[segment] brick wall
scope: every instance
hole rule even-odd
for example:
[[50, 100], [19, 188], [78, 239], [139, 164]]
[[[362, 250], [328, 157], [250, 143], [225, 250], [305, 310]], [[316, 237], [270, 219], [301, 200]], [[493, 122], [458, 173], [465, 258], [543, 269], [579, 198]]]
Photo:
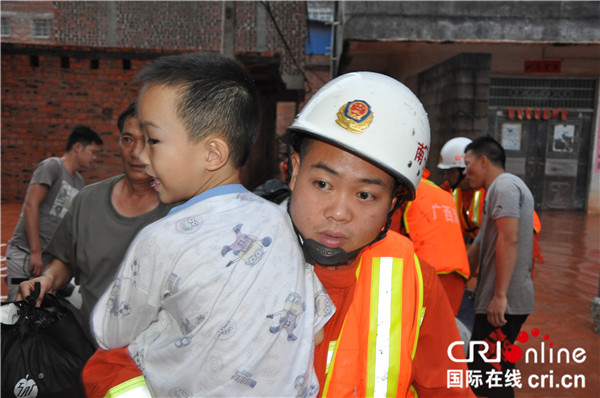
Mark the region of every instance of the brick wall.
[[[120, 113], [135, 97], [138, 88], [129, 85], [134, 76], [150, 59], [162, 53], [196, 50], [219, 51], [221, 42], [222, 1], [199, 2], [181, 1], [159, 2], [118, 1], [110, 2], [30, 2], [4, 1], [0, 3], [3, 18], [10, 18], [11, 36], [2, 38], [2, 180], [1, 193], [3, 202], [23, 200], [31, 174], [38, 162], [49, 156], [62, 156], [65, 139], [75, 124], [86, 124], [99, 132], [105, 142], [104, 150], [97, 168], [83, 173], [89, 184], [120, 172], [121, 168], [118, 152], [116, 119]], [[279, 74], [300, 75], [298, 68], [304, 65], [306, 2], [269, 2], [269, 13], [260, 2], [240, 1], [236, 4], [236, 52], [280, 53]], [[42, 16], [52, 21], [51, 37], [47, 39], [34, 39], [30, 36], [32, 19]], [[283, 120], [292, 120], [295, 103], [285, 103]], [[294, 57], [290, 56], [270, 16], [274, 17]], [[261, 49], [257, 47], [257, 25], [264, 26]], [[22, 46], [20, 51], [5, 51], [11, 46]], [[28, 44], [39, 44], [28, 49]]]
[[[2, 1], [2, 16], [11, 19], [12, 37], [2, 37], [3, 42], [59, 44], [73, 46], [151, 49], [220, 51], [221, 39], [222, 1], [160, 1], [156, 2], [136, 1], [86, 1], [34, 2]], [[236, 51], [280, 52], [282, 58], [281, 72], [294, 75], [300, 74], [296, 63], [302, 67], [304, 63], [306, 20], [306, 2], [301, 1], [267, 2], [268, 7], [293, 54], [289, 54], [268, 12], [263, 12], [265, 31], [265, 48], [257, 48], [257, 7], [266, 7], [259, 1], [236, 1], [236, 33], [235, 37]], [[52, 37], [48, 39], [33, 39], [30, 34], [31, 20], [42, 15], [52, 21]]]
[[[105, 143], [102, 155], [95, 168], [82, 173], [89, 184], [119, 173], [122, 169], [118, 146], [118, 130], [116, 122], [121, 112], [136, 98], [139, 87], [131, 82], [139, 70], [153, 58], [172, 53], [164, 51], [136, 51], [128, 49], [94, 49], [79, 47], [21, 45], [3, 44], [1, 85], [2, 89], [2, 136], [1, 143], [2, 171], [1, 197], [3, 202], [22, 201], [33, 170], [40, 161], [51, 156], [61, 156], [64, 152], [65, 141], [72, 127], [78, 124], [88, 125], [100, 134]], [[278, 57], [238, 54], [240, 61], [246, 64], [255, 79], [262, 99], [263, 119], [259, 139], [242, 174], [247, 188], [252, 189], [277, 173], [276, 107], [277, 95], [284, 95], [273, 88], [282, 84], [277, 80], [279, 63]]]
[[480, 53], [462, 53], [418, 75], [418, 91], [417, 95], [422, 102], [428, 114], [431, 131], [431, 147], [427, 167], [432, 172], [431, 179], [437, 182], [443, 182], [443, 173], [437, 169], [440, 151], [444, 143], [450, 139], [459, 136], [474, 138], [487, 133], [487, 129], [490, 77], [491, 55]]
[[[1, 152], [2, 160], [2, 182], [1, 187], [2, 201], [19, 201], [23, 200], [31, 174], [40, 161], [51, 156], [62, 156], [67, 137], [71, 129], [78, 124], [87, 125], [99, 133], [105, 143], [103, 151], [95, 168], [82, 173], [88, 184], [118, 173], [122, 170], [118, 148], [118, 130], [116, 122], [119, 115], [136, 97], [138, 88], [130, 83], [134, 76], [148, 60], [130, 60], [130, 69], [124, 69], [122, 57], [107, 58], [101, 53], [91, 53], [86, 57], [81, 54], [68, 56], [64, 51], [40, 51], [21, 49], [31, 54], [8, 54], [4, 45], [1, 63], [2, 104], [1, 108], [2, 122]], [[98, 60], [98, 69], [92, 68], [92, 60]], [[69, 59], [69, 65], [65, 68], [64, 59]]]

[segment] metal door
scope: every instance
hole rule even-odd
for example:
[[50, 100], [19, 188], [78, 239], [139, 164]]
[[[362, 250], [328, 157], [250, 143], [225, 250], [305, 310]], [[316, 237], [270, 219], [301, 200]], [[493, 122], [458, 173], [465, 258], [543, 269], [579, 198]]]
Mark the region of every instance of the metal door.
[[595, 80], [577, 80], [493, 78], [490, 93], [489, 131], [505, 148], [507, 157], [506, 170], [522, 178], [530, 189], [534, 197], [536, 210], [556, 209], [581, 211], [586, 209], [589, 163], [591, 156], [591, 134], [593, 115], [593, 104]]

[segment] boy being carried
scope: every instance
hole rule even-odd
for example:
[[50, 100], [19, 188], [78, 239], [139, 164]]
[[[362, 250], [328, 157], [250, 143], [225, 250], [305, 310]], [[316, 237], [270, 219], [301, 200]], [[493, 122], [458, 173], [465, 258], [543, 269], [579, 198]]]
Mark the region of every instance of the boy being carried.
[[285, 211], [249, 192], [240, 184], [239, 169], [246, 161], [257, 134], [260, 118], [259, 100], [250, 77], [238, 63], [222, 55], [196, 53], [164, 57], [151, 63], [139, 75], [142, 86], [138, 100], [138, 117], [147, 143], [140, 159], [147, 165], [146, 172], [154, 177], [153, 186], [163, 203], [185, 202], [171, 210], [167, 216], [143, 229], [131, 244], [113, 283], [99, 301], [92, 315], [92, 327], [101, 349], [112, 349], [129, 346], [129, 352], [144, 374], [154, 396], [315, 396], [318, 391], [318, 382], [313, 367], [314, 336], [332, 315], [334, 308], [310, 266], [306, 265], [291, 223]]

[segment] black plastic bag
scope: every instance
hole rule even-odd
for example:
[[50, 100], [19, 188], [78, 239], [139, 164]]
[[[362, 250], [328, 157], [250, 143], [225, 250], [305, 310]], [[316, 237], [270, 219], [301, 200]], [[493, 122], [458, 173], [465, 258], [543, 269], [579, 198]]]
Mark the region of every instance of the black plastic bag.
[[46, 294], [40, 308], [35, 308], [35, 300], [39, 294], [39, 284], [36, 282], [36, 291], [25, 300], [9, 304], [17, 306], [18, 318], [14, 324], [1, 323], [2, 374], [1, 393], [2, 398], [15, 397], [84, 397], [85, 393], [81, 382], [81, 370], [95, 349], [82, 315], [67, 299], [50, 294]]

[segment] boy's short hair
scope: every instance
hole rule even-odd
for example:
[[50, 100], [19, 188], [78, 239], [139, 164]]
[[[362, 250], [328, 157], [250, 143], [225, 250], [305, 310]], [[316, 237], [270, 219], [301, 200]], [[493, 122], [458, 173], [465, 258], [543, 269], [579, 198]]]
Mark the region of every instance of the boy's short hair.
[[91, 143], [95, 143], [99, 145], [103, 145], [103, 141], [99, 135], [89, 127], [81, 125], [78, 125], [73, 128], [68, 137], [66, 145], [66, 152], [70, 151], [76, 143], [82, 143], [83, 147], [85, 147]]
[[465, 153], [470, 150], [478, 157], [486, 156], [490, 162], [498, 167], [505, 169], [505, 165], [506, 157], [504, 148], [502, 147], [500, 143], [490, 136], [483, 136], [475, 139], [465, 147]]
[[125, 122], [128, 118], [132, 117], [136, 117], [137, 115], [136, 103], [134, 102], [128, 106], [128, 108], [121, 113], [118, 119], [117, 124], [120, 134], [124, 133], [123, 132]]
[[162, 57], [146, 66], [138, 75], [136, 80], [142, 83], [142, 89], [152, 85], [166, 85], [180, 90], [180, 95], [176, 107], [178, 116], [186, 129], [190, 142], [197, 142], [213, 134], [221, 136], [228, 144], [233, 166], [239, 168], [245, 163], [257, 138], [260, 121], [260, 101], [254, 84], [249, 74], [242, 65], [233, 59], [217, 53], [187, 53]]

